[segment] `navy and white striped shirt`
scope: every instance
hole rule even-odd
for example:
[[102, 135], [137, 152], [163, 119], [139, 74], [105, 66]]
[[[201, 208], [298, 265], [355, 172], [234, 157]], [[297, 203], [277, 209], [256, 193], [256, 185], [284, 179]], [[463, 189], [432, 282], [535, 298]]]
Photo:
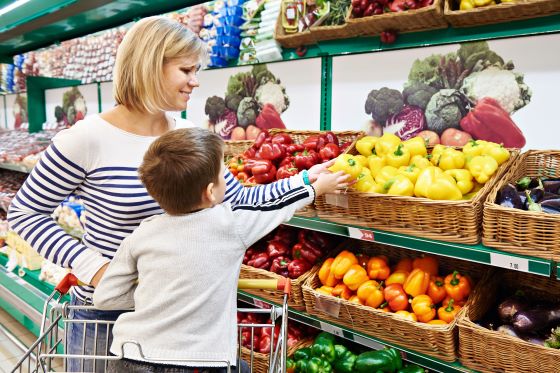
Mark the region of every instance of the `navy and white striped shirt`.
[[[95, 115], [79, 122], [71, 128], [60, 132], [53, 140], [53, 144], [47, 149], [13, 200], [8, 213], [8, 220], [11, 228], [28, 242], [41, 256], [61, 266], [68, 268], [83, 282], [89, 283], [99, 269], [112, 259], [121, 243], [144, 219], [164, 212], [151, 197], [138, 179], [137, 170], [148, 147], [156, 137], [140, 136], [123, 131]], [[235, 204], [251, 204], [275, 198], [296, 187], [304, 185], [300, 175], [271, 184], [246, 189], [226, 170], [226, 190], [225, 201]], [[86, 208], [86, 224], [82, 244], [61, 229], [51, 217], [52, 212], [64, 199], [73, 193], [81, 197]], [[73, 288], [79, 299], [90, 298], [93, 292], [92, 286]], [[186, 126], [178, 120], [175, 128]]]

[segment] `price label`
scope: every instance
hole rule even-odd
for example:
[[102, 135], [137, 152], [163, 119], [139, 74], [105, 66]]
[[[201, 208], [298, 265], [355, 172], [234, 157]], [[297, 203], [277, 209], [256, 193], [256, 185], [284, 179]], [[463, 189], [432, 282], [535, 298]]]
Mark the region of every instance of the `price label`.
[[527, 259], [516, 257], [495, 253], [490, 253], [490, 263], [491, 265], [513, 270], [524, 272], [528, 272], [528, 265], [529, 263]]
[[271, 305], [260, 300], [256, 299], [254, 299], [254, 305], [259, 308], [264, 309], [270, 309], [271, 307]]
[[336, 336], [340, 337], [344, 337], [342, 329], [338, 327], [324, 322], [320, 322], [320, 324], [321, 330], [325, 331]]
[[348, 231], [349, 237], [366, 241], [375, 242], [374, 233], [373, 231], [366, 230], [353, 227], [348, 227]]
[[328, 204], [343, 208], [348, 209], [349, 205], [348, 204], [348, 196], [343, 194], [337, 193], [329, 193], [325, 195], [325, 202]]
[[371, 348], [377, 350], [383, 349], [385, 346], [380, 343], [368, 338], [365, 338], [361, 336], [357, 335], [353, 335], [353, 339], [355, 342], [360, 344]]
[[323, 297], [316, 295], [315, 309], [323, 312], [338, 319], [341, 307], [340, 303], [333, 299], [334, 300], [327, 299]]

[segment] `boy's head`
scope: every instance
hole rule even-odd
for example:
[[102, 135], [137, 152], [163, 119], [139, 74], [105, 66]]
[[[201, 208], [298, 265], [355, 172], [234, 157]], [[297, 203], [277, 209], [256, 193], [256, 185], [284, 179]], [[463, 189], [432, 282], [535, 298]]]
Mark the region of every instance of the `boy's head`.
[[173, 215], [185, 214], [197, 209], [209, 207], [223, 201], [225, 189], [223, 154], [223, 141], [219, 136], [201, 128], [190, 128], [186, 129], [179, 129], [168, 132], [154, 141], [144, 155], [143, 162], [138, 171], [141, 180], [150, 194], [168, 214]]

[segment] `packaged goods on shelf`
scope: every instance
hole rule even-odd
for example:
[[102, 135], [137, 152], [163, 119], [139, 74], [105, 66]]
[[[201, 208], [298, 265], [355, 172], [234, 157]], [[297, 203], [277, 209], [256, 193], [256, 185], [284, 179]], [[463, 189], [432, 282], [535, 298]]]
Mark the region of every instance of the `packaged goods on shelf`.
[[[0, 163], [20, 164], [27, 156], [37, 154], [46, 149], [50, 143], [51, 139], [57, 133], [54, 131], [44, 131], [31, 134], [26, 131], [2, 131], [0, 134]], [[27, 162], [31, 163], [34, 161], [30, 158]]]
[[9, 206], [13, 198], [25, 180], [27, 176], [26, 174], [19, 172], [4, 170], [0, 169], [0, 209], [7, 212]]
[[9, 271], [13, 270], [17, 265], [21, 268], [32, 270], [36, 270], [40, 269], [43, 258], [22, 238], [13, 231], [8, 231], [6, 239], [6, 243], [8, 246], [7, 253], [10, 261], [6, 265]]
[[48, 283], [55, 286], [59, 284], [62, 280], [70, 271], [69, 269], [61, 267], [45, 259], [41, 265], [41, 270], [39, 275], [39, 279]]
[[69, 233], [74, 236], [79, 237], [83, 235], [86, 222], [85, 206], [84, 206], [82, 201], [78, 197], [70, 196], [55, 209], [52, 215], [53, 219]]

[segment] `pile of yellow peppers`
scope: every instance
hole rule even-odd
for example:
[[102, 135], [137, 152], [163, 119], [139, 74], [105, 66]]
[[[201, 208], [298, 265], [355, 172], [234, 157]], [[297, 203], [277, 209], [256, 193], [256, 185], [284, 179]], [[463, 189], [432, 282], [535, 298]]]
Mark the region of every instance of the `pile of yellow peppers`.
[[[460, 10], [468, 10], [472, 9], [476, 7], [482, 7], [490, 5], [496, 5], [497, 1], [495, 0], [460, 0]], [[517, 1], [515, 0], [498, 0], [498, 3], [511, 3]]]
[[472, 140], [460, 150], [437, 144], [429, 155], [423, 138], [416, 137], [403, 141], [393, 134], [385, 134], [380, 137], [366, 136], [357, 141], [356, 148], [358, 155], [343, 154], [338, 157], [330, 171], [344, 171], [357, 181], [352, 187], [359, 192], [422, 197], [434, 200], [454, 200], [471, 199], [510, 156], [509, 151], [501, 145], [480, 140]]

